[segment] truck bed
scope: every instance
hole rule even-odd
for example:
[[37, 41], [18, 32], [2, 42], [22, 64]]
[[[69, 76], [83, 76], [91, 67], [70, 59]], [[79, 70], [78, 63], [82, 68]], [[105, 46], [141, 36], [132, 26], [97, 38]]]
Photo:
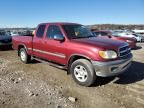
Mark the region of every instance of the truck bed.
[[12, 42], [13, 46], [12, 44], [13, 49], [17, 50], [19, 45], [23, 45], [27, 48], [32, 48], [32, 38], [34, 37], [30, 36], [16, 36], [12, 37]]

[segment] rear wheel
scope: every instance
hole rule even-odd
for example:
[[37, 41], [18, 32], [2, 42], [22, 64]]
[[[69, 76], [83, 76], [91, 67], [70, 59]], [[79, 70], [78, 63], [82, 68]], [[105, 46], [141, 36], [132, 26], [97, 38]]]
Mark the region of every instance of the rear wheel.
[[20, 58], [22, 62], [26, 64], [30, 62], [31, 58], [31, 56], [29, 56], [24, 48], [21, 48], [19, 52]]
[[75, 61], [74, 61], [71, 66], [70, 71], [72, 74], [73, 79], [80, 85], [84, 86], [88, 86], [92, 85], [95, 81], [96, 79], [96, 75], [91, 63], [87, 60], [85, 59], [79, 59]]

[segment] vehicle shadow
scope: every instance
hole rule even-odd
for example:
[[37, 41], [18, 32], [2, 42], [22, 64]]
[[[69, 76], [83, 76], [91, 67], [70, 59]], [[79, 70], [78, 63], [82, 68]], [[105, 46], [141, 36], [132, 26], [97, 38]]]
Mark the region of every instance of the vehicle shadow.
[[140, 46], [136, 46], [136, 48], [131, 49], [134, 50], [138, 50], [143, 48]]
[[107, 84], [111, 82], [116, 78], [114, 77], [109, 77], [105, 78], [101, 77], [97, 77], [95, 83], [90, 87], [93, 87], [102, 86]]
[[96, 80], [96, 82], [91, 86], [93, 87], [105, 85], [111, 82], [118, 84], [129, 84], [134, 83], [140, 81], [144, 79], [144, 63], [140, 63], [140, 62], [133, 61], [131, 67], [124, 73], [116, 77], [103, 78], [99, 78], [99, 76]]
[[13, 46], [0, 46], [0, 51], [8, 51], [13, 50], [12, 47]]
[[37, 64], [42, 63], [36, 60], [32, 59], [30, 63], [28, 64]]
[[129, 84], [134, 83], [140, 81], [144, 79], [144, 63], [140, 63], [140, 62], [133, 61], [132, 65], [129, 70], [119, 76], [119, 80], [118, 80], [114, 83], [121, 84]]

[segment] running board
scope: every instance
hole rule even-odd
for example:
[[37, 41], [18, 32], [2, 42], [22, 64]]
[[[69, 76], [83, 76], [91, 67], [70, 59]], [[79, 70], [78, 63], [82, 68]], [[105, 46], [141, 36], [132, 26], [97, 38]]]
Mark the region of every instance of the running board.
[[34, 57], [31, 58], [42, 63], [47, 64], [54, 67], [61, 69], [68, 69], [66, 67], [55, 63], [53, 63], [49, 61], [38, 58]]

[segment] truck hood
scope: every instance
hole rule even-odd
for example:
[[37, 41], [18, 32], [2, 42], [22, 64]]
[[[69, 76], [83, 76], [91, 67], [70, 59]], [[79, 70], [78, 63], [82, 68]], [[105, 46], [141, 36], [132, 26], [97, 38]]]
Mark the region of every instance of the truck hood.
[[0, 40], [11, 40], [13, 38], [11, 36], [1, 35], [0, 36]]
[[109, 39], [98, 37], [94, 37], [92, 38], [88, 38], [74, 39], [73, 42], [76, 42], [80, 44], [89, 45], [99, 48], [106, 49], [106, 50], [109, 49], [116, 49], [116, 50], [120, 47], [125, 45], [129, 45], [125, 42], [123, 42], [115, 40]]
[[136, 39], [135, 38], [125, 37], [118, 36], [118, 37], [113, 36], [113, 38], [116, 38], [124, 40], [129, 40], [136, 41]]

